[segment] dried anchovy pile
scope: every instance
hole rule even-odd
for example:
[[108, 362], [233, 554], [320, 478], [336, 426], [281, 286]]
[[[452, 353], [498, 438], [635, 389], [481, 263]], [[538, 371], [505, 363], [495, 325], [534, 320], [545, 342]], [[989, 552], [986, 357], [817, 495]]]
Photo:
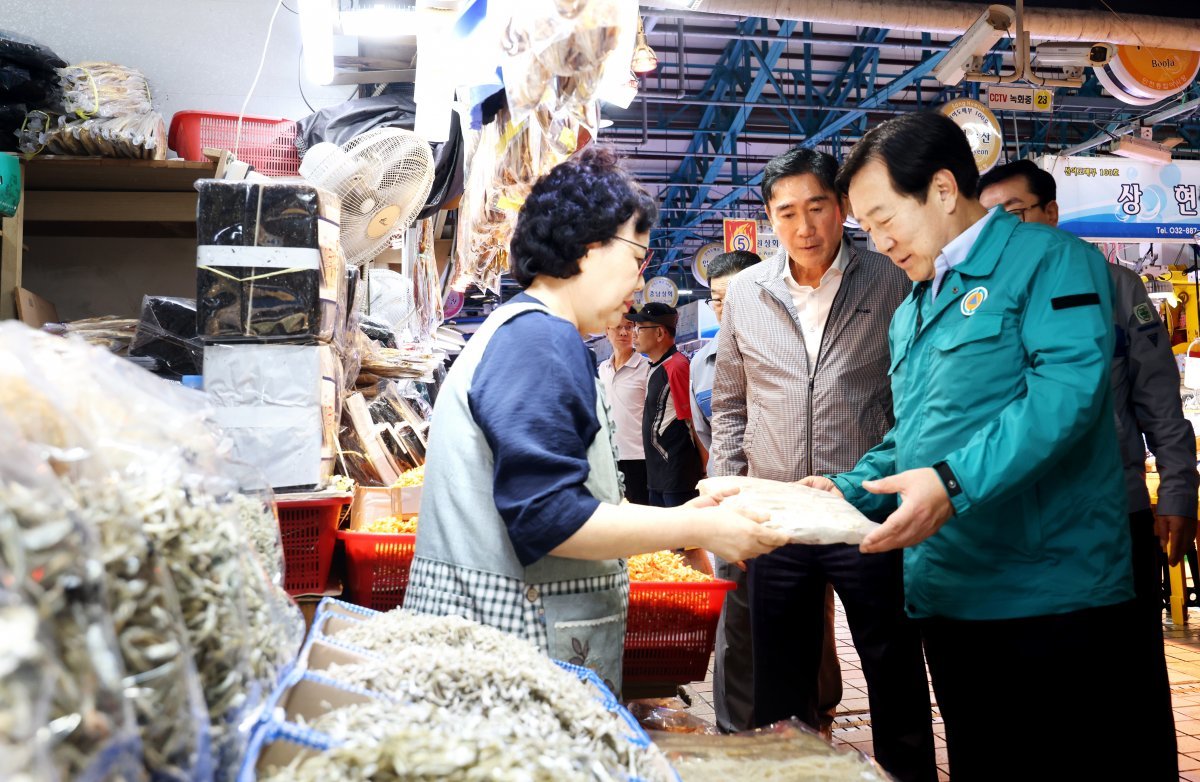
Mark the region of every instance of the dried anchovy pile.
[[208, 764], [208, 728], [205, 705], [174, 589], [156, 550], [150, 546], [140, 524], [141, 512], [126, 484], [111, 478], [100, 482], [86, 481], [70, 484], [84, 518], [98, 532], [100, 557], [107, 573], [106, 595], [128, 680], [126, 692], [134, 707], [143, 744], [143, 764], [155, 780], [190, 780], [203, 777]]
[[[83, 554], [91, 542], [86, 528], [70, 515], [65, 504], [55, 504], [44, 492], [0, 479], [0, 563], [10, 573], [23, 598], [34, 607], [61, 664], [54, 674], [48, 728], [54, 744], [52, 761], [61, 779], [75, 779], [87, 772], [96, 773], [97, 765], [114, 744], [135, 735], [133, 713], [123, 694], [123, 669], [104, 598], [104, 574], [101, 566]], [[127, 745], [131, 751], [138, 749], [135, 742]]]
[[383, 693], [398, 700], [435, 706], [445, 711], [447, 724], [470, 721], [507, 725], [515, 741], [526, 740], [539, 744], [544, 754], [573, 759], [577, 764], [598, 763], [604, 768], [655, 779], [644, 752], [626, 739], [623, 723], [605, 708], [575, 676], [558, 667], [531, 644], [503, 632], [456, 617], [432, 617], [395, 610], [341, 631], [335, 638], [379, 654], [382, 659], [354, 665], [333, 665], [325, 674], [340, 681]]
[[221, 513], [217, 503], [201, 491], [186, 492], [178, 480], [144, 480], [132, 483], [126, 488], [131, 500], [140, 510], [143, 528], [153, 545], [157, 548], [172, 575], [207, 704], [213, 754], [218, 775], [235, 773], [241, 748], [237, 725], [245, 715], [253, 683], [250, 666], [252, 640], [245, 628], [253, 628], [256, 617], [251, 617], [246, 610], [240, 534], [229, 515]]
[[585, 782], [614, 777], [606, 772], [594, 773], [588, 765], [577, 766], [535, 736], [516, 736], [503, 721], [478, 717], [438, 717], [446, 712], [424, 706], [378, 703], [338, 709], [321, 718], [313, 727], [347, 743], [323, 754], [304, 757], [260, 779], [264, 782], [318, 782], [331, 779], [367, 782], [442, 780], [449, 782]]

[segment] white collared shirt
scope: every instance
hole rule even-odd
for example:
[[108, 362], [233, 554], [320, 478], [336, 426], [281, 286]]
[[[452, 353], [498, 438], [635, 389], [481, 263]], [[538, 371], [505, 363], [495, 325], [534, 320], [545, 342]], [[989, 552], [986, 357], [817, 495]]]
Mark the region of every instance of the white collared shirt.
[[945, 275], [952, 268], [965, 261], [987, 222], [1001, 206], [997, 205], [975, 223], [945, 246], [935, 261], [935, 273], [931, 287], [931, 301], [935, 300]]
[[599, 364], [598, 373], [611, 409], [616, 430], [616, 443], [619, 460], [645, 460], [643, 437], [643, 415], [651, 366], [649, 359], [635, 351], [626, 363], [614, 371], [614, 355]]
[[796, 281], [792, 273], [790, 260], [785, 265], [784, 279], [792, 298], [800, 322], [807, 354], [811, 365], [816, 363], [824, 330], [835, 297], [843, 279], [843, 274], [849, 258], [846, 244], [843, 240], [834, 262], [822, 277], [817, 287], [801, 285]]

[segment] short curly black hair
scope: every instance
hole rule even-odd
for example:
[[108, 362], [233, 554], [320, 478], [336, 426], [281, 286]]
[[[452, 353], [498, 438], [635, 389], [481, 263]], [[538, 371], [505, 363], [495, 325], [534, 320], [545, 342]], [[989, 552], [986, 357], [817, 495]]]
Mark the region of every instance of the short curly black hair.
[[555, 167], [536, 182], [520, 211], [510, 245], [510, 258], [513, 276], [522, 288], [528, 287], [538, 274], [565, 279], [579, 274], [579, 262], [587, 253], [589, 244], [610, 242], [621, 226], [633, 217], [637, 233], [647, 232], [657, 219], [657, 205], [651, 197], [619, 163], [616, 154], [607, 149], [592, 146]]

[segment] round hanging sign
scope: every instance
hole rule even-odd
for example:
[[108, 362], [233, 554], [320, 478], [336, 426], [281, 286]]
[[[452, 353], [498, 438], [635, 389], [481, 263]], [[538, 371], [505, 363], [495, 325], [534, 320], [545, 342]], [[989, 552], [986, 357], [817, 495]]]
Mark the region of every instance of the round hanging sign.
[[1116, 54], [1106, 68], [1118, 84], [1135, 97], [1163, 99], [1179, 93], [1193, 82], [1200, 71], [1200, 52], [1125, 45], [1116, 46]]
[[443, 319], [448, 320], [458, 315], [461, 311], [465, 303], [465, 293], [454, 290], [450, 290], [446, 295], [443, 306], [444, 306]]
[[992, 168], [999, 159], [1003, 144], [1001, 128], [995, 116], [988, 107], [976, 100], [963, 98], [950, 101], [942, 105], [939, 110], [955, 122], [964, 132], [972, 149], [978, 169], [982, 173]]
[[708, 286], [708, 264], [716, 257], [724, 252], [723, 242], [712, 242], [700, 247], [693, 258], [692, 267], [692, 274], [699, 284]]
[[667, 304], [673, 307], [678, 303], [678, 288], [675, 282], [668, 277], [653, 277], [646, 283], [644, 291], [644, 302], [658, 302]]

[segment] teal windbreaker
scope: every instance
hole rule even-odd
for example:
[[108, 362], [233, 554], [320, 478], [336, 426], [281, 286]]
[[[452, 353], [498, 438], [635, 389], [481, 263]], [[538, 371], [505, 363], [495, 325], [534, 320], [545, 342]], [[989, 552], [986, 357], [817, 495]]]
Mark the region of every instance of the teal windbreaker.
[[903, 552], [906, 607], [911, 616], [985, 620], [1049, 615], [1114, 604], [1133, 597], [1128, 526], [1121, 459], [1113, 420], [1109, 368], [1113, 349], [1112, 288], [1103, 257], [1093, 247], [1055, 228], [1027, 223], [996, 209], [966, 259], [946, 274], [936, 301], [929, 302], [928, 283], [919, 283], [895, 314], [890, 327], [891, 378], [896, 424], [881, 444], [864, 455], [852, 471], [831, 477], [849, 501], [869, 516], [880, 519], [895, 508], [896, 495], [872, 495], [861, 488], [862, 481], [946, 462], [959, 486], [951, 494], [955, 513], [935, 535]]

